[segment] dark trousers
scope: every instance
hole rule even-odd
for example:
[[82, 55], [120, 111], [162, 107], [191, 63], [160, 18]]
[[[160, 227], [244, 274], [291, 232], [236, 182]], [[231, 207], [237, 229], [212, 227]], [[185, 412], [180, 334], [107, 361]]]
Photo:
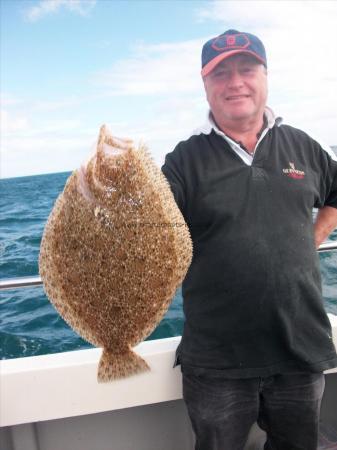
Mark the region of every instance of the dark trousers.
[[262, 378], [239, 379], [211, 378], [183, 373], [183, 397], [186, 404], [196, 438], [196, 445], [195, 450], [243, 450], [250, 428], [256, 422], [267, 433], [267, 441], [265, 445], [265, 450], [317, 450], [320, 406], [325, 384], [324, 375], [319, 373], [283, 374]]

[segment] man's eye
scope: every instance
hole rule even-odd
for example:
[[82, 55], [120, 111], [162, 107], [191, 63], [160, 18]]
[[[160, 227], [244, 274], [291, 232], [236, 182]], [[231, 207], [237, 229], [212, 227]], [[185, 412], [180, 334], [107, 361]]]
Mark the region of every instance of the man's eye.
[[240, 70], [242, 70], [242, 73], [248, 74], [256, 72], [256, 67], [254, 66], [246, 66], [248, 67], [244, 67]]
[[214, 75], [214, 76], [219, 77], [224, 76], [228, 73], [224, 70], [219, 70], [215, 72]]

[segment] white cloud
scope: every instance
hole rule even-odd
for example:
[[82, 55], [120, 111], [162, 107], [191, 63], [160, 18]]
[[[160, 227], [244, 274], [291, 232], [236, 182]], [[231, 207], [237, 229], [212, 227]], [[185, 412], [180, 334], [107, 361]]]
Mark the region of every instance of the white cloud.
[[7, 92], [0, 91], [1, 106], [3, 107], [8, 106], [19, 105], [17, 104], [21, 103], [21, 99], [18, 98]]
[[[165, 97], [160, 99], [156, 98], [150, 102], [150, 115], [146, 114], [130, 118], [128, 114], [128, 106], [117, 116], [117, 120], [109, 120], [109, 115], [104, 113], [98, 114], [94, 120], [84, 122], [78, 119], [77, 106], [69, 109], [66, 116], [58, 111], [50, 112], [46, 114], [35, 107], [33, 112], [26, 111], [26, 116], [14, 108], [9, 112], [5, 112], [6, 119], [3, 123], [1, 165], [2, 176], [7, 177], [57, 172], [76, 169], [91, 153], [95, 142], [97, 138], [100, 125], [105, 121], [115, 136], [132, 138], [137, 142], [142, 141], [146, 143], [154, 159], [158, 165], [162, 164], [166, 153], [170, 152], [179, 141], [187, 138], [196, 126], [203, 122], [205, 116], [206, 104], [200, 91], [198, 95]], [[117, 108], [115, 103], [112, 108]]]
[[59, 120], [61, 121], [49, 120], [39, 126], [33, 125], [23, 130], [22, 129], [15, 133], [7, 131], [3, 136], [1, 144], [2, 148], [1, 153], [1, 176], [8, 177], [39, 174], [42, 173], [51, 173], [76, 169], [86, 157], [95, 141], [96, 136], [77, 121]]
[[[76, 138], [56, 138], [52, 139], [49, 137], [21, 137], [16, 139], [6, 140], [4, 138], [1, 169], [3, 177], [10, 177], [39, 174], [44, 173], [55, 173], [75, 169], [84, 158], [86, 152], [82, 150], [88, 148], [88, 137], [83, 137], [82, 139]], [[22, 159], [25, 162], [21, 163]]]
[[152, 95], [176, 93], [189, 93], [197, 91], [201, 89], [200, 66], [200, 48], [203, 40], [201, 39], [177, 43], [167, 43], [149, 46], [142, 44], [135, 47], [133, 56], [127, 59], [116, 61], [109, 69], [96, 74], [93, 79], [94, 84], [101, 87], [106, 90], [108, 95]]
[[219, 1], [215, 0], [209, 2], [206, 8], [201, 8], [195, 12], [197, 17], [200, 21], [210, 20], [223, 23], [226, 28], [237, 28], [249, 26], [249, 29], [253, 31], [275, 30], [275, 28], [292, 28], [297, 30], [300, 39], [301, 30], [309, 25], [314, 27], [311, 30], [313, 36], [317, 33], [317, 26], [322, 19], [327, 20], [331, 23], [335, 21], [336, 7], [335, 2], [327, 1], [307, 1], [285, 0], [279, 1], [261, 0]]
[[23, 12], [25, 19], [31, 22], [34, 22], [41, 19], [46, 16], [57, 13], [59, 10], [64, 9], [74, 13], [81, 16], [87, 16], [94, 7], [96, 3], [96, 0], [40, 0], [37, 4], [26, 9]]
[[[121, 117], [125, 117], [125, 123], [119, 127], [111, 127], [111, 130], [117, 134], [130, 137], [136, 140], [142, 140], [146, 142], [157, 164], [162, 164], [165, 154], [171, 151], [180, 140], [188, 138], [194, 129], [201, 125], [206, 118], [207, 104], [205, 98], [203, 85], [200, 73], [200, 51], [204, 38], [174, 43], [168, 42], [148, 45], [144, 43], [139, 43], [132, 48], [132, 56], [126, 59], [117, 61], [107, 70], [97, 73], [93, 78], [93, 82], [97, 89], [102, 91], [106, 97], [113, 96], [114, 107], [124, 102], [126, 106], [120, 111]], [[141, 114], [134, 114], [136, 108]], [[131, 113], [126, 113], [129, 107]]]
[[20, 115], [14, 115], [10, 113], [6, 110], [0, 110], [0, 114], [1, 134], [8, 134], [20, 132], [29, 129], [29, 121], [27, 117]]
[[72, 108], [78, 107], [88, 100], [81, 97], [74, 97], [69, 98], [56, 100], [37, 100], [30, 102], [29, 108], [31, 111], [47, 113], [59, 110], [64, 110]]

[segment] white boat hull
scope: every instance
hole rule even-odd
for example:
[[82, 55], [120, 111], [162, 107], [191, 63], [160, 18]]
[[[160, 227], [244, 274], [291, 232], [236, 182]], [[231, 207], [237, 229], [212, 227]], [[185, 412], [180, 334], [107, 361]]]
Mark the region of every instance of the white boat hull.
[[[142, 342], [135, 350], [147, 361], [151, 368], [149, 372], [109, 383], [98, 384], [96, 379], [98, 362], [102, 349], [94, 349], [0, 361], [1, 384], [0, 435], [0, 450], [192, 450], [194, 446], [194, 436], [182, 397], [180, 366], [173, 368], [174, 354], [181, 337]], [[322, 405], [321, 418], [323, 425], [337, 430], [337, 368], [326, 372], [326, 388]], [[263, 448], [264, 434], [254, 425], [245, 450], [255, 450]], [[337, 347], [337, 317], [329, 315], [333, 328], [333, 339]], [[325, 447], [337, 450], [337, 440], [336, 447]]]

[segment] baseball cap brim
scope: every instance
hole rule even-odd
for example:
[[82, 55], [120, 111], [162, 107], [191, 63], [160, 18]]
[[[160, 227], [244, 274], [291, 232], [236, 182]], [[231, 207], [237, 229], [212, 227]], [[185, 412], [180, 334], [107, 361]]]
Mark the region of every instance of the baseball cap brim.
[[202, 68], [201, 73], [202, 77], [206, 76], [207, 75], [222, 61], [227, 58], [236, 54], [244, 53], [245, 54], [249, 54], [253, 56], [260, 62], [264, 65], [266, 65], [266, 61], [265, 61], [258, 55], [252, 51], [239, 49], [241, 50], [236, 50], [225, 52], [220, 54], [214, 58], [207, 64]]

